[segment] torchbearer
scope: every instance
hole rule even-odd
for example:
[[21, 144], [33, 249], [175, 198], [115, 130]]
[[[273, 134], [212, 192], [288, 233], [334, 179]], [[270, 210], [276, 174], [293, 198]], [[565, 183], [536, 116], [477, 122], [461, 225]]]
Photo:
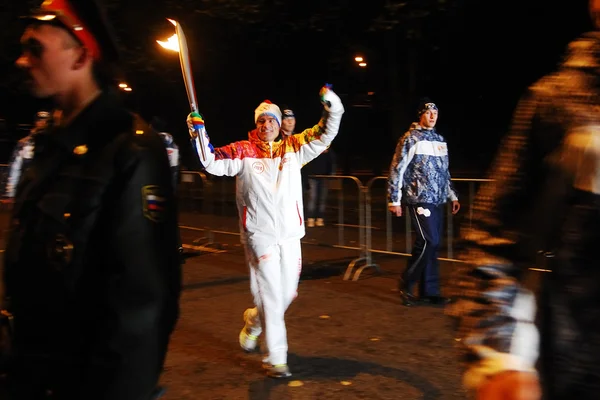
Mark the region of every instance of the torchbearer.
[[[280, 136], [282, 113], [278, 106], [267, 100], [258, 105], [254, 112], [255, 128], [248, 133], [248, 139], [213, 148], [204, 132], [204, 122], [198, 113], [191, 112], [187, 120], [193, 143], [196, 148], [205, 146], [206, 161], [202, 161], [205, 171], [215, 176], [236, 176], [236, 199], [240, 220], [241, 240], [244, 245], [246, 260], [249, 269], [253, 306], [243, 312], [244, 325], [239, 334], [239, 346], [246, 351], [255, 351], [258, 347], [258, 340], [262, 335], [268, 355], [263, 360], [268, 376], [275, 378], [287, 378], [292, 376], [287, 364], [288, 346], [285, 319], [285, 312], [297, 296], [298, 282], [302, 266], [301, 244], [300, 240], [305, 234], [301, 170], [302, 166], [314, 159], [327, 149], [337, 135], [344, 110], [341, 100], [331, 89], [331, 85], [327, 85], [320, 91], [320, 100], [324, 107], [324, 115], [316, 125], [297, 134]], [[200, 139], [206, 139], [206, 144], [201, 144]]]

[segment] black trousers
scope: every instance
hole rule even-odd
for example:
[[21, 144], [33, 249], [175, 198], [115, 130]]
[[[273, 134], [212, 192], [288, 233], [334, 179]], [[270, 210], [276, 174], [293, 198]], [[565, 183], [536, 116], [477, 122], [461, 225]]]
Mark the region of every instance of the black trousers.
[[437, 257], [441, 237], [443, 222], [443, 213], [444, 205], [438, 205], [423, 203], [413, 205], [409, 205], [407, 208], [415, 233], [416, 237], [413, 245], [411, 257], [403, 274], [400, 288], [412, 294], [415, 284], [419, 282], [419, 292], [420, 296], [436, 296], [440, 295], [440, 284], [439, 263]]

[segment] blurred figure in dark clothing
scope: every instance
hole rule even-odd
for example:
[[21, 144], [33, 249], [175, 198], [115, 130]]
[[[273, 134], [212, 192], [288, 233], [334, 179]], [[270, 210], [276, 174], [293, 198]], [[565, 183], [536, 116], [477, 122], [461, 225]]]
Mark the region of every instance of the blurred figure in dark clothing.
[[[456, 278], [457, 302], [446, 310], [459, 320], [459, 338], [468, 362], [464, 382], [480, 400], [511, 399], [597, 399], [600, 391], [600, 332], [597, 326], [600, 310], [600, 132], [600, 0], [590, 0], [590, 11], [597, 28], [569, 44], [567, 55], [557, 71], [545, 76], [528, 89], [517, 106], [511, 130], [503, 142], [490, 172], [493, 182], [483, 185], [475, 199], [472, 226], [464, 226], [461, 235], [465, 246], [460, 258], [467, 262]], [[531, 275], [536, 262], [546, 271], [541, 277]]]
[[325, 217], [329, 183], [329, 179], [325, 178], [321, 178], [311, 177], [311, 175], [334, 175], [336, 168], [335, 155], [332, 149], [328, 148], [318, 157], [306, 165], [302, 169], [302, 175], [304, 182], [304, 186], [307, 190], [306, 195], [306, 227], [321, 227], [325, 225]]
[[[310, 175], [329, 175], [335, 173], [335, 163], [333, 151], [328, 147], [320, 156], [303, 166], [302, 171], [303, 188], [307, 190], [305, 202], [306, 206], [306, 227], [324, 226], [324, 219], [327, 200], [328, 186], [329, 182], [323, 178], [311, 178]], [[281, 134], [285, 136], [293, 135], [295, 131], [296, 120], [294, 111], [287, 106], [282, 106], [282, 117]]]
[[[150, 127], [156, 131], [163, 140], [167, 153], [171, 170], [173, 188], [175, 195], [177, 193], [180, 169], [180, 160], [179, 149], [172, 135], [165, 131], [166, 127], [166, 123], [161, 117], [156, 116], [151, 119]], [[184, 251], [181, 238], [180, 230], [178, 228], [178, 248], [181, 255]], [[185, 261], [182, 256], [182, 263], [185, 263]]]
[[173, 183], [173, 187], [177, 190], [177, 185], [179, 178], [180, 160], [179, 153], [179, 149], [171, 134], [165, 131], [166, 129], [166, 122], [161, 118], [156, 116], [151, 119], [150, 126], [162, 137], [167, 153], [171, 169]]
[[34, 152], [34, 136], [48, 128], [51, 123], [51, 113], [47, 111], [43, 110], [36, 113], [33, 127], [28, 135], [18, 141], [12, 153], [9, 164], [6, 180], [4, 199], [6, 201], [12, 202], [15, 196], [17, 186], [23, 171], [27, 169], [33, 158]]

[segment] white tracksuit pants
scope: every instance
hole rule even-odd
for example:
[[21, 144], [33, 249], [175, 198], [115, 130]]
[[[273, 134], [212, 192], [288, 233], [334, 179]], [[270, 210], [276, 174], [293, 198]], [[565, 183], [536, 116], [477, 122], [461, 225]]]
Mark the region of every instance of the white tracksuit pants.
[[295, 240], [284, 244], [274, 245], [245, 245], [246, 259], [249, 265], [251, 290], [260, 319], [260, 327], [256, 327], [255, 333], [260, 334], [260, 328], [264, 328], [268, 353], [268, 361], [273, 365], [286, 364], [288, 347], [284, 314], [291, 303], [297, 296], [297, 289], [302, 266], [301, 247], [300, 240]]

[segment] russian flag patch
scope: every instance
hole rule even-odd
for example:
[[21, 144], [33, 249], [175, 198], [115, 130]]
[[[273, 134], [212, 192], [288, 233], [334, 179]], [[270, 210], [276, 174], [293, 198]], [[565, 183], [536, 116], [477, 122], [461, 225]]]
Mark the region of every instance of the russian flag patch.
[[165, 220], [166, 203], [166, 199], [162, 192], [160, 187], [156, 185], [150, 185], [142, 187], [142, 192], [143, 212], [145, 217], [154, 222], [161, 222]]

